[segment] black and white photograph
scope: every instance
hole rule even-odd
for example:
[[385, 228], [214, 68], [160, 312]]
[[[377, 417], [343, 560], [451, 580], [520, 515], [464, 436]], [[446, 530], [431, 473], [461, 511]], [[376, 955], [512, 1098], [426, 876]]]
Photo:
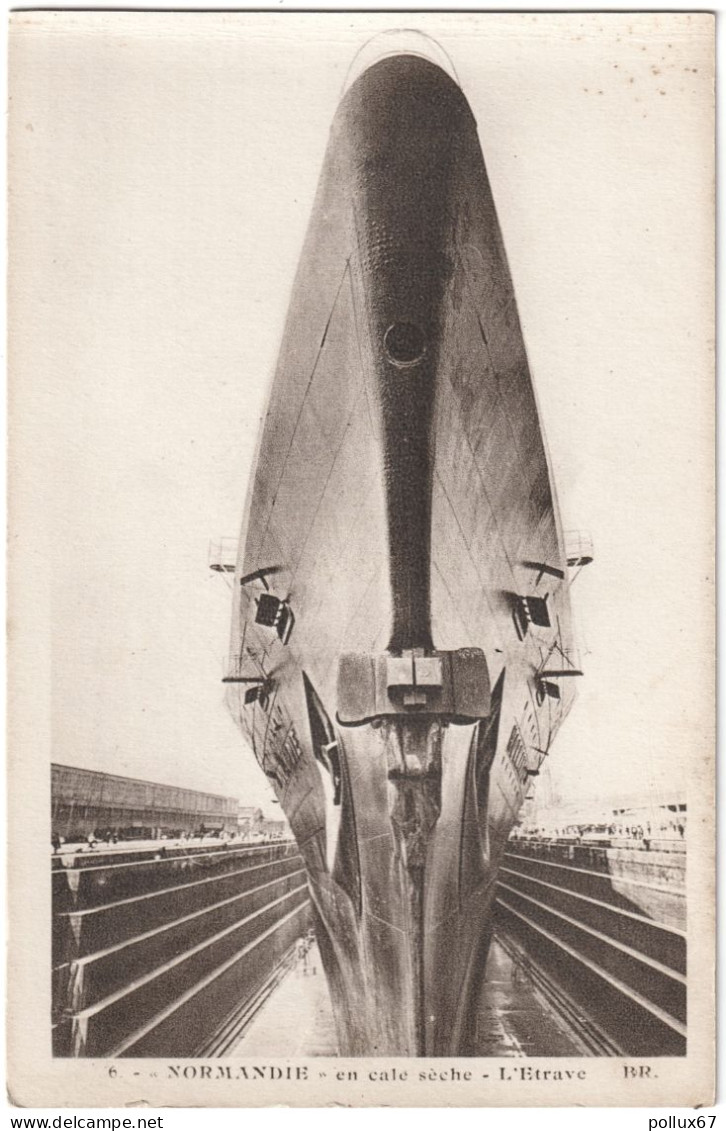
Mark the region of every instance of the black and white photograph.
[[711, 1104], [714, 1084], [714, 16], [704, 13], [180, 12], [16, 11], [10, 23], [10, 1091], [19, 1105], [123, 1105], [141, 1094], [158, 1106], [494, 1106]]

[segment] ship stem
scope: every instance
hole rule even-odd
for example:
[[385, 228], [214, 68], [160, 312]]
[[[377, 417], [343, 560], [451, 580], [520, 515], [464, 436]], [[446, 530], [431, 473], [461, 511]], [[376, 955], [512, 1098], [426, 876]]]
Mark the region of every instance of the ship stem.
[[441, 750], [443, 729], [439, 721], [429, 717], [391, 720], [385, 724], [388, 730], [386, 746], [388, 756], [389, 810], [399, 864], [401, 868], [408, 914], [408, 951], [412, 992], [412, 1035], [415, 1052], [421, 1056], [425, 1051], [425, 1016], [426, 998], [424, 952], [424, 898], [427, 854], [432, 834], [441, 812]]

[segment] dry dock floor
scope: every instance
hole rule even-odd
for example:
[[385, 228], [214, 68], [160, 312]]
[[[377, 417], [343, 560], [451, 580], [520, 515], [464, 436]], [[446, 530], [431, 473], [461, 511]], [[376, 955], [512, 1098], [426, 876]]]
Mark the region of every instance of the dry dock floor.
[[[585, 1051], [571, 1028], [554, 1010], [500, 943], [494, 940], [489, 954], [486, 982], [480, 1005], [478, 1031], [480, 1056], [495, 1057], [582, 1056]], [[330, 1001], [317, 949], [313, 947], [307, 956], [307, 966], [300, 961], [282, 981], [254, 1019], [238, 1043], [226, 1053], [231, 1057], [300, 1057], [337, 1055], [335, 1032]]]

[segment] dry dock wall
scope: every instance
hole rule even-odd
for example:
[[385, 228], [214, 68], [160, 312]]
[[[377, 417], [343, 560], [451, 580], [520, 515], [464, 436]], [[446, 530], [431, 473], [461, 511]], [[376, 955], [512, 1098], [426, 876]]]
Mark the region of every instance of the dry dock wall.
[[56, 1056], [195, 1056], [214, 1044], [215, 1034], [224, 1031], [230, 1017], [254, 1001], [297, 940], [311, 925], [309, 896], [302, 860], [294, 843], [254, 847], [170, 848], [53, 858], [53, 1048]]
[[522, 839], [509, 842], [500, 873], [496, 911], [498, 929], [506, 933], [588, 1021], [597, 1025], [615, 1052], [631, 1055], [683, 1055], [686, 1049], [685, 850], [681, 844], [641, 846], [603, 846]]

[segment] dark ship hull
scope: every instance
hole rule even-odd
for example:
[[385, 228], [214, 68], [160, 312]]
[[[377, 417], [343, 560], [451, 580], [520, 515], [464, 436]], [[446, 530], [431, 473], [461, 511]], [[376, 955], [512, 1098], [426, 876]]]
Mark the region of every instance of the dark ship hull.
[[346, 93], [336, 115], [294, 291], [260, 445], [237, 569], [228, 703], [278, 796], [306, 862], [320, 948], [335, 1010], [340, 1052], [345, 1055], [463, 1055], [476, 1053], [476, 1006], [491, 933], [491, 907], [501, 854], [526, 793], [572, 700], [572, 660], [566, 554], [502, 240], [471, 112], [459, 87], [442, 69], [414, 54], [385, 58], [365, 71]]

